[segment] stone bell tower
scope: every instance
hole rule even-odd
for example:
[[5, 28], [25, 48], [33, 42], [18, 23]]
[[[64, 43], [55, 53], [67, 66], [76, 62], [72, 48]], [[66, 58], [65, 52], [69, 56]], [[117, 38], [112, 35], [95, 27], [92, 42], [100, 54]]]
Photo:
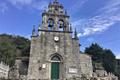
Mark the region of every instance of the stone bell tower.
[[31, 42], [31, 46], [29, 63], [28, 74], [27, 79], [30, 80], [59, 80], [57, 79], [63, 80], [70, 79], [76, 77], [80, 77], [81, 75], [80, 58], [79, 60], [80, 55], [79, 46], [77, 35], [77, 33], [75, 30], [74, 39], [72, 36], [72, 29], [69, 21], [69, 17], [67, 13], [64, 9], [63, 5], [61, 4], [56, 0], [55, 0], [51, 3], [49, 3], [48, 10], [43, 12], [42, 15], [42, 24], [38, 29], [38, 34], [36, 34], [35, 29], [33, 29]]
[[42, 30], [47, 30], [51, 31], [49, 30], [54, 31], [65, 31], [70, 32], [69, 21], [69, 16], [68, 16], [66, 11], [64, 9], [61, 3], [60, 5], [59, 2], [56, 0], [54, 2], [49, 4], [48, 9], [48, 11], [44, 11], [42, 14]]

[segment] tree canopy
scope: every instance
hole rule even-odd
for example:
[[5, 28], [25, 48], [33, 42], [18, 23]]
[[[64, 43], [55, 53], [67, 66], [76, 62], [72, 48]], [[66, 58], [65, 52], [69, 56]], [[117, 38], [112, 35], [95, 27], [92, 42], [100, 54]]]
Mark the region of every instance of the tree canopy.
[[30, 42], [30, 40], [26, 38], [20, 36], [16, 36], [5, 34], [1, 34], [0, 37], [0, 61], [2, 61], [11, 66], [14, 65], [15, 59], [16, 57], [29, 56]]
[[110, 72], [114, 73], [115, 71], [115, 56], [111, 50], [109, 49], [104, 49], [99, 45], [97, 43], [93, 43], [95, 44], [92, 44], [88, 47], [86, 47], [85, 52], [87, 54], [91, 55], [93, 61], [93, 65], [98, 64], [98, 63], [101, 64], [102, 64], [102, 65], [107, 72]]

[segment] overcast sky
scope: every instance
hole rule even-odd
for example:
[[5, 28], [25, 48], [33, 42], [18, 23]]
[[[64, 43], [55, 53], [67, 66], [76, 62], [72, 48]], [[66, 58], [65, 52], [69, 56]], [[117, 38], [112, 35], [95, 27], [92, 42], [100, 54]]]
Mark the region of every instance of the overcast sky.
[[[81, 47], [82, 52], [86, 46], [87, 48], [91, 43], [95, 43], [95, 42], [99, 44], [104, 48], [107, 48], [112, 50], [117, 57], [120, 57], [120, 0], [59, 0], [59, 2], [63, 4], [65, 9], [68, 13], [70, 16], [70, 21], [73, 27], [73, 29], [77, 28], [78, 34], [80, 41], [80, 42], [82, 46]], [[0, 0], [0, 34], [5, 33], [24, 36], [26, 37], [30, 37], [33, 25], [36, 25], [36, 29], [40, 23], [41, 25], [41, 13], [42, 13], [45, 8], [46, 10], [48, 3], [54, 0]]]

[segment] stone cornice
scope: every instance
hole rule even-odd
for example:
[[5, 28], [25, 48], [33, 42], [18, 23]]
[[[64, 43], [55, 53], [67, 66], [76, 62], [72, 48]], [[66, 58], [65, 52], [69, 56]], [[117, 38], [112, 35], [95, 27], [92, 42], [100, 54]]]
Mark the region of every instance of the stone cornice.
[[39, 29], [38, 31], [50, 32], [55, 32], [66, 33], [74, 33], [71, 31], [59, 31], [47, 30], [43, 30]]

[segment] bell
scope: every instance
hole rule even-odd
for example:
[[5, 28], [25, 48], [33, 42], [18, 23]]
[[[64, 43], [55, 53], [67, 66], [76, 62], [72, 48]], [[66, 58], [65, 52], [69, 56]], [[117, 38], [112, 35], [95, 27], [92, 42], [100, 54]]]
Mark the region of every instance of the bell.
[[50, 24], [47, 26], [52, 27], [54, 26]]
[[60, 25], [59, 28], [63, 28], [63, 25]]
[[52, 23], [54, 22], [50, 21], [50, 25], [54, 24]]
[[63, 28], [63, 24], [61, 23], [59, 27], [59, 28]]
[[49, 27], [53, 27], [53, 22], [51, 20], [49, 23]]

